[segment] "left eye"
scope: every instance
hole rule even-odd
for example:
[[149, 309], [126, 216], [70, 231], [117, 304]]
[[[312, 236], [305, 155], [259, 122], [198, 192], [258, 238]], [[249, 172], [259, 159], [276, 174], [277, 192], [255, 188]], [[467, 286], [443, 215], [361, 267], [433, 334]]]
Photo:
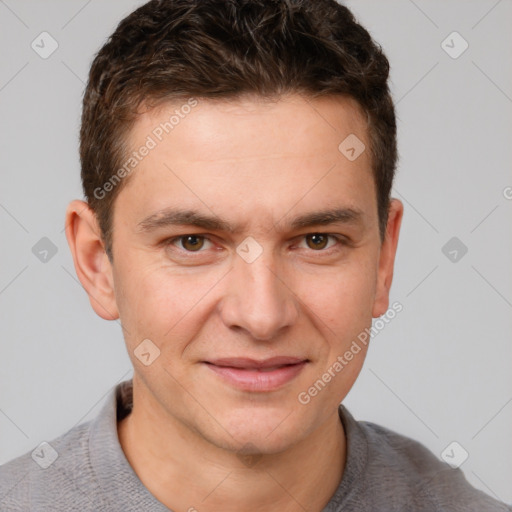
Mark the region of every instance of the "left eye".
[[186, 235], [179, 237], [172, 241], [172, 244], [184, 249], [189, 252], [200, 252], [205, 246], [205, 244], [211, 243], [206, 237], [199, 235]]
[[[332, 245], [335, 245], [338, 239], [332, 235], [330, 235], [319, 233], [313, 233], [304, 236], [304, 240], [308, 248], [313, 250], [317, 250], [317, 251], [332, 247]], [[329, 239], [335, 241], [329, 246]]]

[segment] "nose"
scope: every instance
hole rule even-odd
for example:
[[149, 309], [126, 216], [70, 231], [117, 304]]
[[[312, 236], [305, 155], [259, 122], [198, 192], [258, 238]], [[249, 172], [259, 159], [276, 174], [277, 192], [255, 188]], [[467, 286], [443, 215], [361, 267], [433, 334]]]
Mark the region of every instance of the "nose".
[[273, 340], [288, 327], [294, 324], [298, 316], [298, 304], [292, 290], [287, 286], [285, 276], [279, 273], [271, 259], [262, 255], [255, 261], [249, 263], [240, 258], [236, 258], [233, 270], [229, 272], [226, 292], [220, 307], [222, 320], [227, 327], [234, 329], [243, 329], [251, 338], [259, 340]]

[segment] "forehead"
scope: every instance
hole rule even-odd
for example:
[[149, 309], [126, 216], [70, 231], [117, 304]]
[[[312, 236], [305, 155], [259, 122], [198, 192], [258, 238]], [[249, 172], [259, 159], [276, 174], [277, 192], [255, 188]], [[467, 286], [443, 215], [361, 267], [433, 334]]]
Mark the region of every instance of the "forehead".
[[159, 145], [175, 142], [176, 147], [180, 142], [186, 142], [174, 156], [174, 164], [218, 160], [227, 161], [233, 159], [241, 161], [256, 158], [319, 156], [317, 152], [323, 148], [335, 149], [349, 134], [354, 134], [367, 145], [367, 128], [362, 109], [354, 99], [343, 96], [332, 96], [313, 99], [304, 95], [290, 94], [275, 100], [254, 96], [220, 100], [196, 99], [192, 107], [190, 100], [168, 102], [146, 111], [139, 116], [129, 136], [130, 147], [136, 147], [149, 136]]
[[[342, 97], [327, 97], [314, 99], [299, 95], [290, 95], [274, 101], [256, 97], [231, 100], [211, 100], [197, 99], [195, 104], [186, 101], [165, 103], [140, 115], [130, 133], [128, 141], [132, 151], [139, 154], [144, 146], [151, 147], [138, 162], [120, 198], [130, 196], [130, 208], [140, 215], [147, 215], [148, 211], [171, 206], [173, 202], [180, 201], [184, 206], [208, 208], [226, 206], [232, 215], [247, 213], [257, 204], [262, 211], [281, 214], [280, 205], [289, 209], [300, 202], [303, 209], [324, 198], [327, 203], [342, 199], [343, 206], [360, 210], [365, 195], [374, 200], [375, 194], [369, 152], [360, 148], [369, 147], [365, 118], [355, 100]], [[362, 153], [355, 159], [347, 158], [345, 140]]]

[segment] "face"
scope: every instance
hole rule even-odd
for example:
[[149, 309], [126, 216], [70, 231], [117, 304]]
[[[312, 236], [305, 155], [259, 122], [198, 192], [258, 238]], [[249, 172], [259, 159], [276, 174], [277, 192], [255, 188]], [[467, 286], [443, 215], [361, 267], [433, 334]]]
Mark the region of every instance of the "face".
[[[249, 443], [263, 453], [276, 453], [306, 438], [334, 415], [359, 374], [367, 350], [365, 345], [348, 361], [344, 356], [360, 333], [387, 309], [400, 214], [390, 214], [390, 241], [382, 243], [379, 235], [376, 196], [368, 149], [352, 161], [337, 146], [352, 133], [369, 148], [367, 128], [355, 101], [340, 98], [306, 99], [294, 94], [275, 102], [252, 99], [223, 102], [201, 101], [158, 141], [155, 131], [179, 105], [173, 104], [142, 114], [129, 136], [133, 149], [145, 145], [149, 134], [157, 143], [139, 163], [115, 201], [113, 220], [112, 300], [107, 309], [119, 314], [140, 394], [157, 421], [178, 423], [213, 444], [234, 451]], [[321, 378], [325, 384], [312, 394], [307, 392]], [[340, 356], [346, 363], [340, 371], [333, 369]], [[146, 366], [135, 354], [146, 351]]]

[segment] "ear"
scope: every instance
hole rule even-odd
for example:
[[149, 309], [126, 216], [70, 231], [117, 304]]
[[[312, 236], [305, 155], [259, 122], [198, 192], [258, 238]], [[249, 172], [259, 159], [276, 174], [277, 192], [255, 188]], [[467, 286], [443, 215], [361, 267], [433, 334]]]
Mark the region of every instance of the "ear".
[[99, 316], [107, 320], [114, 320], [120, 317], [115, 299], [112, 267], [105, 250], [96, 216], [87, 203], [79, 200], [74, 200], [68, 206], [66, 212], [66, 237], [72, 254], [77, 275], [88, 295], [92, 307]]
[[373, 308], [372, 315], [375, 318], [380, 316], [386, 312], [389, 306], [389, 294], [393, 276], [394, 264], [403, 212], [403, 203], [397, 199], [392, 199], [390, 203], [386, 231], [384, 241], [382, 242], [379, 260], [377, 283], [376, 292]]

